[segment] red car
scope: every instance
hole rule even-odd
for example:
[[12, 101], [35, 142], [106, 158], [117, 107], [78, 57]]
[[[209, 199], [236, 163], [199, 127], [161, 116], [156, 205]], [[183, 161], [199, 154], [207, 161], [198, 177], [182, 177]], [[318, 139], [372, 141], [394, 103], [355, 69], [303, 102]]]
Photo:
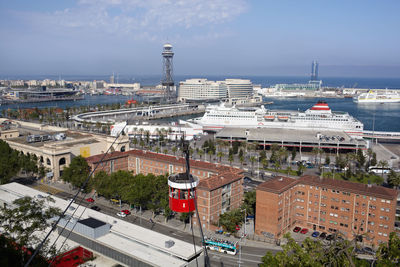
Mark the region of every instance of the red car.
[[308, 230], [307, 228], [303, 228], [300, 232], [301, 234], [305, 234], [309, 231]]
[[94, 201], [94, 199], [92, 198], [88, 198], [85, 200], [91, 203], [95, 202]]
[[295, 227], [293, 230], [293, 232], [297, 233], [298, 232], [302, 229], [299, 227]]
[[122, 210], [120, 211], [126, 214], [126, 215], [130, 215], [132, 213], [128, 210]]
[[239, 231], [240, 229], [240, 228], [237, 224], [236, 226], [236, 230]]

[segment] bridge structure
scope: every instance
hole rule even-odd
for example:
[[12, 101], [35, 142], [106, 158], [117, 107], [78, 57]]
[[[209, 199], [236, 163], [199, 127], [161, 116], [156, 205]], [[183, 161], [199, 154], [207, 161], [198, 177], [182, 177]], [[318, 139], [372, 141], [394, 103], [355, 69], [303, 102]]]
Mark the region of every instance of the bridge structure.
[[78, 127], [82, 123], [92, 124], [100, 123], [103, 124], [112, 124], [125, 121], [132, 120], [142, 121], [176, 116], [180, 115], [184, 115], [200, 113], [205, 111], [204, 105], [198, 104], [171, 104], [167, 105], [162, 105], [141, 107], [124, 109], [113, 110], [105, 111], [101, 111], [82, 113], [74, 116], [73, 119]]

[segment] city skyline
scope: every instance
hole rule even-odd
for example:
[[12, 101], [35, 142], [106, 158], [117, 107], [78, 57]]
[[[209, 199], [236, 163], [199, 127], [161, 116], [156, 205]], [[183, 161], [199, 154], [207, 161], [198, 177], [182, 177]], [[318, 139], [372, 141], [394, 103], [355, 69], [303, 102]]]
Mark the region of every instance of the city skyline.
[[55, 1], [45, 0], [32, 2], [20, 0], [0, 4], [0, 34], [4, 37], [0, 45], [2, 60], [0, 64], [0, 75], [102, 75], [114, 72], [124, 75], [162, 75], [162, 45], [169, 41], [174, 47], [174, 74], [179, 75], [207, 76], [212, 75], [309, 76], [312, 60], [318, 60], [320, 77], [400, 77], [400, 49], [397, 45], [400, 39], [395, 33], [400, 20], [396, 13], [400, 6], [400, 2], [388, 0], [378, 2], [372, 1], [338, 1], [333, 2], [307, 1], [298, 2], [290, 1], [247, 1], [243, 0], [197, 1], [149, 1], [105, 0]]

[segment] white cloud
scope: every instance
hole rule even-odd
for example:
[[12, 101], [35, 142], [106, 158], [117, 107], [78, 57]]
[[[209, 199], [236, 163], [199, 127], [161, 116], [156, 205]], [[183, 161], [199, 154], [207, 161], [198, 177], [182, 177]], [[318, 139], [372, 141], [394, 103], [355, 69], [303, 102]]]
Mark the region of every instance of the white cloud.
[[167, 36], [172, 38], [179, 35], [177, 32], [185, 31], [189, 38], [195, 35], [198, 39], [199, 34], [206, 36], [224, 36], [224, 32], [216, 32], [215, 25], [222, 24], [232, 20], [239, 15], [246, 11], [247, 7], [245, 0], [78, 0], [77, 5], [73, 7], [51, 13], [43, 14], [36, 14], [32, 17], [34, 21], [44, 27], [48, 24], [58, 30], [90, 32], [96, 32], [120, 35], [129, 35], [133, 38], [146, 39], [152, 40], [163, 39]]

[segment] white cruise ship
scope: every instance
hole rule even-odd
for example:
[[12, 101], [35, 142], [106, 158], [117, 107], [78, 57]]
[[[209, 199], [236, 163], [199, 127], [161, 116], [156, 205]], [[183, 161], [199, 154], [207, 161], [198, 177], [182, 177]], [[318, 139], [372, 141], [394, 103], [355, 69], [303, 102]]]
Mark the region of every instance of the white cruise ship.
[[361, 138], [363, 135], [363, 123], [351, 116], [345, 112], [332, 112], [327, 103], [320, 101], [309, 109], [304, 112], [300, 111], [292, 111], [270, 110], [265, 109], [264, 106], [255, 109], [247, 108], [226, 107], [222, 104], [218, 106], [208, 106], [203, 117], [192, 120], [193, 122], [203, 126], [203, 130], [218, 130], [227, 127], [252, 128], [266, 127], [271, 128], [305, 129], [322, 130], [328, 130], [345, 131], [350, 137]]
[[368, 91], [370, 92], [360, 94], [359, 96], [355, 96], [352, 100], [356, 103], [395, 103], [400, 102], [400, 94], [397, 92], [387, 92], [389, 91], [379, 93], [372, 90]]

